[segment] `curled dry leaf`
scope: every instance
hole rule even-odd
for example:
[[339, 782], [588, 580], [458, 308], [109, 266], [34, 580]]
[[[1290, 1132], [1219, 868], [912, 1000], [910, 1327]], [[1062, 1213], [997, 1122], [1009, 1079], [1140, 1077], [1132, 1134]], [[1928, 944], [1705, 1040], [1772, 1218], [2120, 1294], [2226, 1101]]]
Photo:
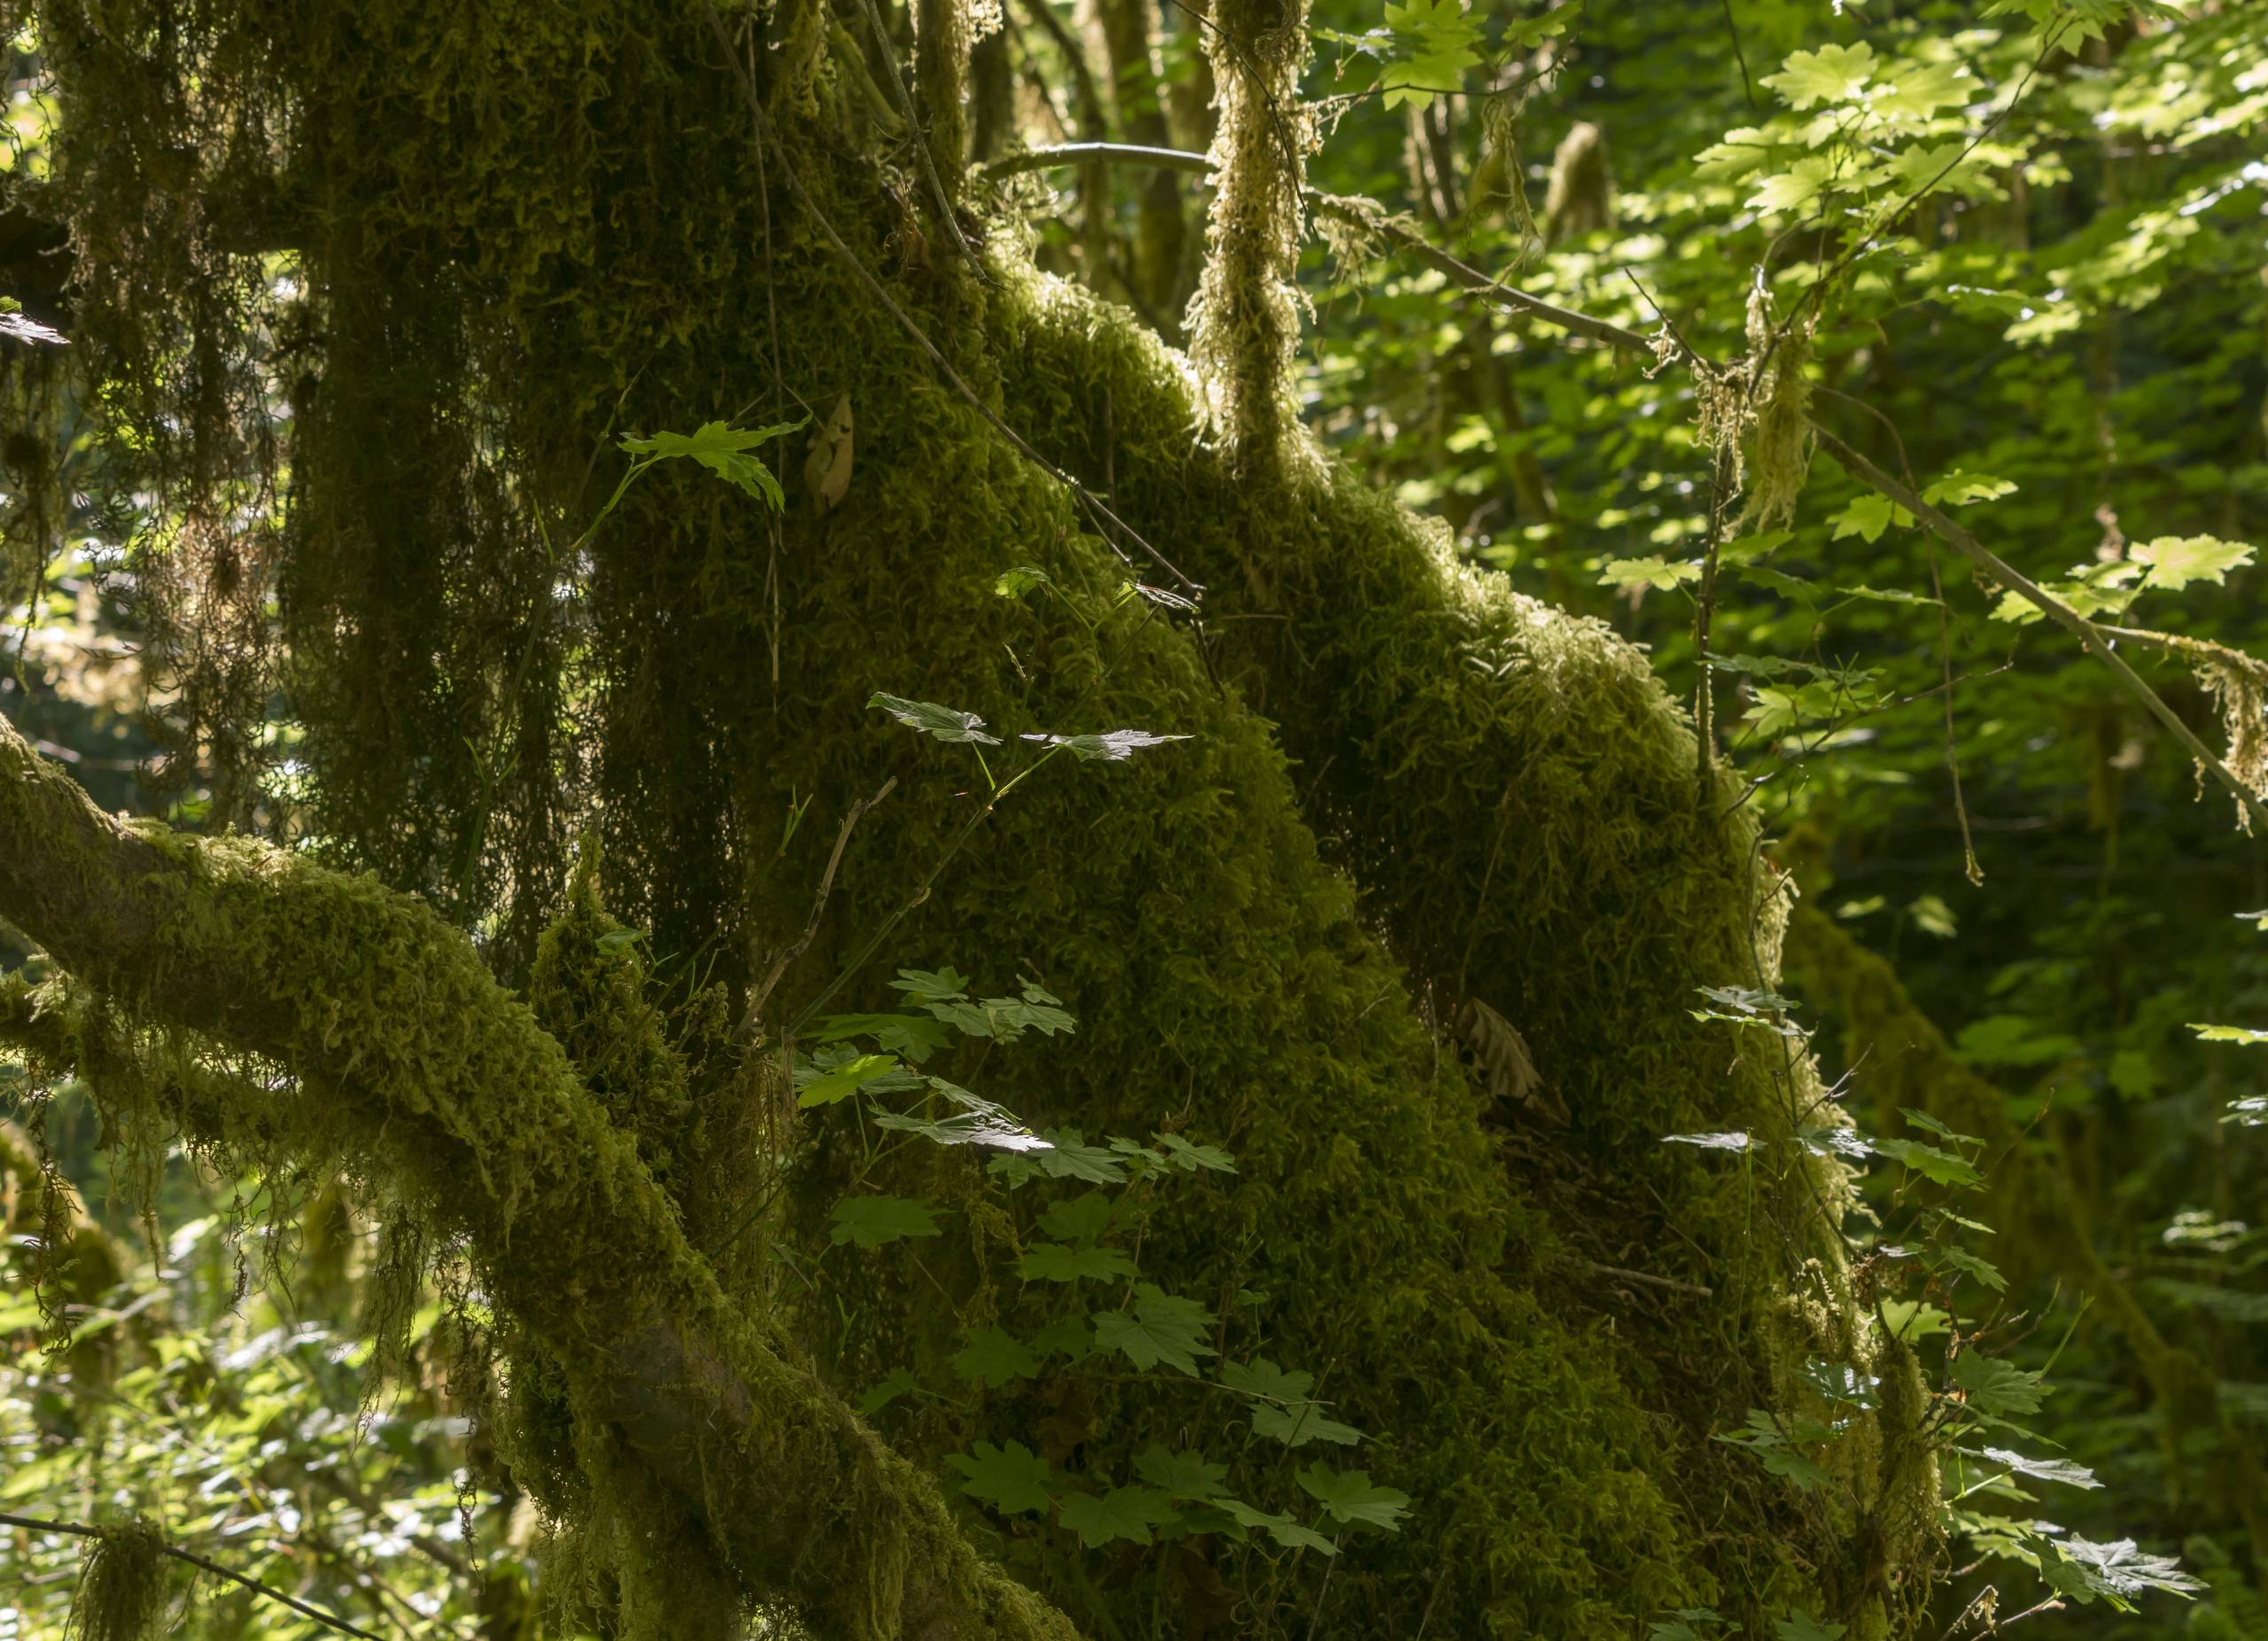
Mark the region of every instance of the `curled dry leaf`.
[[814, 431], [804, 470], [804, 480], [816, 509], [822, 513], [839, 504], [847, 494], [853, 468], [853, 420], [850, 397], [847, 393], [840, 395], [832, 411]]
[[1572, 1118], [1563, 1100], [1542, 1082], [1523, 1036], [1504, 1016], [1486, 1003], [1477, 999], [1468, 1000], [1456, 1017], [1456, 1034], [1475, 1057], [1492, 1098], [1519, 1102], [1557, 1127], [1566, 1125]]

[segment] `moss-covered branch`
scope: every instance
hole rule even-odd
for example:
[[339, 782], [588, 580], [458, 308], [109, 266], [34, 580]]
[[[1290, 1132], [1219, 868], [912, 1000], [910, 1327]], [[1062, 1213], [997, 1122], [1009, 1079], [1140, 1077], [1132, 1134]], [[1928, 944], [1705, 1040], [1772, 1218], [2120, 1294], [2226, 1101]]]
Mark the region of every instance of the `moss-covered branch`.
[[[353, 1162], [384, 1178], [440, 1228], [467, 1237], [497, 1298], [565, 1370], [604, 1487], [632, 1468], [646, 1498], [668, 1501], [678, 1520], [647, 1523], [645, 1578], [728, 1575], [750, 1601], [793, 1609], [820, 1635], [1068, 1637], [1070, 1626], [973, 1552], [928, 1482], [891, 1453], [758, 1320], [734, 1315], [630, 1144], [582, 1090], [563, 1052], [488, 975], [470, 944], [411, 899], [258, 844], [132, 830], [102, 813], [8, 727], [0, 724], [0, 910], [117, 1007], [150, 1023], [204, 1032], [290, 1069], [299, 1091], [265, 1093], [259, 1109], [202, 1113], [215, 1125], [256, 1124], [304, 1155]], [[73, 1041], [73, 1024], [49, 1022], [43, 1054]], [[19, 992], [10, 1014], [30, 1027]]]

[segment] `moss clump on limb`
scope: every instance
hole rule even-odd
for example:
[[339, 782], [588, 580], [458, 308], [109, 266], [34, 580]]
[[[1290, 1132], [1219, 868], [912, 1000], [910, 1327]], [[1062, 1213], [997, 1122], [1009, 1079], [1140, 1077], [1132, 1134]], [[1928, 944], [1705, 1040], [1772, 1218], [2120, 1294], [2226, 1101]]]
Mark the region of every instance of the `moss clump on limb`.
[[97, 1528], [89, 1541], [66, 1632], [69, 1641], [155, 1641], [167, 1600], [165, 1542], [155, 1523], [140, 1518]]
[[[1225, 144], [1202, 354], [1217, 385], [1217, 449], [1186, 362], [1005, 253], [983, 288], [918, 245], [908, 178], [854, 151], [854, 97], [815, 46], [769, 87], [775, 138], [754, 176], [703, 7], [414, 1], [278, 16], [217, 4], [169, 17], [178, 62], [125, 64], [89, 30], [57, 36], [66, 96], [106, 98], [161, 128], [191, 67], [203, 94], [286, 130], [275, 169], [307, 206], [298, 244], [311, 413], [297, 419], [284, 578], [317, 819], [330, 847], [468, 918], [501, 898], [519, 974], [571, 1053], [476, 986], [468, 953], [411, 989], [374, 929], [408, 913], [369, 887], [316, 878], [304, 864], [227, 844], [199, 853], [233, 919], [263, 886], [303, 909], [261, 926], [309, 970], [267, 1041], [384, 1029], [353, 1063], [303, 1073], [338, 1099], [292, 1108], [293, 1133], [341, 1155], [370, 1145], [361, 1095], [377, 1087], [447, 1143], [370, 1155], [431, 1215], [460, 1195], [493, 1217], [479, 1237], [545, 1331], [525, 1360], [545, 1380], [555, 1465], [602, 1556], [647, 1541], [698, 1552], [773, 1456], [762, 1448], [714, 1456], [698, 1498], [669, 1492], [636, 1446], [679, 1440], [667, 1418], [609, 1414], [653, 1381], [717, 1391], [733, 1419], [826, 1411], [814, 1427], [864, 1523], [908, 1515], [909, 1573], [977, 1578], [924, 1490], [867, 1513], [867, 1476], [897, 1477], [791, 1365], [803, 1341], [839, 1386], [893, 1367], [942, 1380], [934, 1295], [877, 1261], [842, 1279], [866, 1320], [848, 1335], [791, 1295], [692, 1349], [645, 1309], [658, 1287], [706, 1327], [699, 1238], [668, 1240], [648, 1163], [677, 1172], [659, 1113], [681, 1109], [628, 976], [591, 966], [610, 932], [565, 893], [568, 836], [594, 816], [617, 909], [665, 965], [716, 960], [728, 985], [764, 968], [742, 953], [803, 926], [832, 818], [815, 813], [782, 848], [783, 817], [872, 790], [889, 773], [906, 795], [868, 820], [779, 1004], [792, 1017], [965, 821], [961, 771], [865, 711], [878, 688], [982, 712], [1004, 735], [1132, 726], [1197, 737], [1129, 766], [1054, 768], [987, 823], [891, 954], [908, 964], [1029, 966], [1072, 1004], [1082, 1028], [999, 1067], [992, 1093], [1040, 1121], [1188, 1131], [1234, 1147], [1234, 1187], [1193, 1191], [1154, 1225], [1144, 1264], [1164, 1286], [1218, 1302], [1270, 1291], [1227, 1326], [1236, 1351], [1328, 1366], [1342, 1415], [1379, 1438], [1370, 1467], [1420, 1515], [1401, 1537], [1348, 1544], [1328, 1596], [1347, 1631], [1556, 1636], [1627, 1631], [1667, 1608], [1714, 1601], [1759, 1627], [1813, 1595], [1849, 1523], [1809, 1514], [1763, 1485], [1710, 1434], [1777, 1402], [1789, 1325], [1773, 1306], [1802, 1258], [1834, 1248], [1817, 1225], [1793, 1256], [1747, 1231], [1738, 1178], [1670, 1153], [1662, 1134], [1692, 1126], [1783, 1131], [1789, 1073], [1689, 1015], [1696, 984], [1769, 984], [1760, 912], [1776, 902], [1752, 836], [1695, 800], [1691, 735], [1643, 661], [1604, 630], [1457, 567], [1435, 531], [1309, 455], [1285, 408], [1302, 49], [1296, 8], [1260, 0], [1217, 14], [1257, 71], [1223, 72]], [[687, 424], [783, 382], [814, 403], [855, 405], [858, 460], [840, 506], [792, 492], [775, 545], [757, 515], [704, 475], [658, 474], [625, 505], [556, 597], [544, 540], [586, 514], [590, 439]], [[855, 254], [975, 391], [1098, 486], [1114, 475], [1124, 514], [1206, 582], [1212, 610], [1270, 618], [1213, 624], [1217, 640], [1126, 610], [1101, 636], [990, 589], [1000, 571], [1042, 564], [1067, 599], [1099, 619], [1128, 572], [1053, 478], [1007, 451], [871, 297], [777, 183], [788, 164]], [[1474, 997], [1503, 1015], [1571, 1116], [1511, 1145], [1430, 1023]], [[149, 157], [135, 141], [66, 121], [64, 174], [112, 180], [88, 206], [85, 252], [110, 277], [192, 279], [203, 264], [133, 237], [120, 204]], [[1091, 1474], [1122, 1478], [1132, 1454], [1186, 1427], [1185, 1393], [1131, 1382], [1112, 1392], [1084, 1450]], [[871, 1590], [903, 1588], [854, 1550], [794, 1562], [788, 1588], [856, 1627]], [[1001, 1536], [998, 1551], [1036, 1587], [1101, 1616], [1110, 1598], [1060, 1536]], [[1666, 1266], [1711, 1290], [1706, 1304], [1650, 1314], [1585, 1278], [1586, 1261]], [[898, 1432], [918, 1458], [1029, 1430], [1029, 1399], [992, 1396], [959, 1426]], [[141, 1007], [221, 1008], [167, 955], [113, 978]], [[1324, 1569], [1309, 1557], [1250, 1633], [1306, 1626]], [[228, 353], [266, 321], [246, 307], [195, 343]], [[567, 972], [545, 968], [535, 932], [564, 908]], [[783, 1399], [740, 1410], [718, 1359]], [[788, 48], [819, 6], [781, 9]]]
[[466, 1237], [491, 1293], [563, 1370], [579, 1419], [578, 1450], [594, 1493], [636, 1489], [641, 1530], [622, 1536], [618, 1574], [661, 1612], [660, 1594], [727, 1590], [864, 1641], [906, 1633], [1068, 1637], [1070, 1628], [971, 1552], [928, 1482], [883, 1448], [763, 1324], [735, 1313], [680, 1232], [674, 1212], [623, 1134], [581, 1089], [563, 1051], [490, 976], [468, 942], [408, 898], [248, 842], [196, 843], [153, 829], [131, 833], [99, 813], [11, 730], [0, 726], [0, 899], [6, 914], [123, 1008], [267, 1056], [298, 1079], [284, 1093], [244, 1085], [232, 1102], [185, 1112], [221, 1143], [285, 1145], [307, 1161], [380, 1170], [435, 1230]]

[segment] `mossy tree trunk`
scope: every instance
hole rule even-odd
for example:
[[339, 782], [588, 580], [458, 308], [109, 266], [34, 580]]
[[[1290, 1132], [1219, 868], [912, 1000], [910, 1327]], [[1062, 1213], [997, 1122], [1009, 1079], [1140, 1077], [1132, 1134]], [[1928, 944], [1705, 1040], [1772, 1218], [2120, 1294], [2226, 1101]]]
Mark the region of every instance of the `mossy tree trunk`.
[[[177, 1081], [159, 1105], [241, 1142], [263, 1120], [469, 1236], [509, 1307], [525, 1481], [649, 1593], [672, 1577], [851, 1636], [1052, 1633], [1048, 1602], [1101, 1634], [1116, 1603], [1057, 1540], [952, 1517], [919, 1474], [958, 1445], [1027, 1434], [1046, 1410], [1014, 1390], [860, 1426], [841, 1400], [897, 1366], [940, 1380], [958, 1312], [1018, 1313], [966, 1262], [868, 1261], [814, 1301], [734, 1239], [745, 1204], [714, 1169], [777, 1115], [776, 1036], [940, 858], [974, 811], [966, 766], [866, 709], [878, 689], [981, 713], [1003, 737], [1131, 727], [1192, 737], [1130, 764], [1051, 767], [990, 819], [892, 938], [896, 963], [1045, 977], [1081, 1030], [992, 1070], [987, 1092], [1037, 1122], [1224, 1142], [1242, 1171], [1182, 1197], [1144, 1248], [1144, 1273], [1220, 1309], [1232, 1349], [1325, 1368], [1342, 1415], [1381, 1438], [1361, 1462], [1418, 1502], [1402, 1535], [1347, 1546], [1320, 1633], [1619, 1637], [1672, 1608], [1710, 1602], [1755, 1629], [1800, 1604], [1871, 1640], [1904, 1632], [1934, 1557], [1931, 1473], [1893, 1396], [1820, 1499], [1798, 1500], [1710, 1437], [1752, 1407], [1799, 1407], [1806, 1355], [1913, 1381], [1862, 1334], [1832, 1231], [1844, 1186], [1830, 1164], [1727, 1170], [1658, 1141], [1703, 1127], [1785, 1135], [1816, 1089], [1808, 1063], [1689, 1013], [1697, 985], [1772, 984], [1784, 895], [1729, 784], [1697, 788], [1693, 733], [1630, 648], [1456, 564], [1441, 533], [1318, 457], [1289, 416], [1301, 17], [1287, 0], [1216, 0], [1224, 167], [1191, 367], [1122, 313], [1033, 273], [976, 179], [956, 179], [985, 273], [963, 261], [910, 144], [950, 167], [962, 139], [939, 118], [975, 25], [934, 19], [918, 32], [929, 132], [891, 128], [852, 12], [789, 0], [765, 15], [608, 0], [35, 8], [67, 109], [56, 187], [78, 234], [81, 346], [157, 439], [152, 481], [181, 506], [274, 476], [275, 450], [245, 435], [247, 392], [291, 393], [290, 509], [272, 525], [290, 704], [307, 723], [308, 842], [470, 924], [533, 1013], [493, 991], [464, 945], [396, 900], [247, 845], [132, 838], [70, 809], [24, 755], [0, 899], [122, 1023], [200, 1031], [298, 1077], [291, 1111]], [[645, 929], [666, 978], [715, 977], [734, 1013], [803, 926], [842, 817], [894, 776], [898, 792], [859, 823], [819, 927], [748, 1037], [623, 1059], [654, 1022], [559, 977], [613, 952], [589, 935], [563, 958], [574, 835], [602, 843], [611, 910]], [[609, 432], [826, 411], [847, 395], [857, 427], [849, 488], [833, 507], [793, 478], [778, 519], [702, 474], [656, 473], [576, 556], [560, 555], [616, 477]], [[1132, 1381], [1090, 1412], [1081, 1460], [1099, 1479], [1189, 1421], [1189, 1391]], [[1550, 1100], [1496, 1103], [1449, 1026], [1478, 1005], [1519, 1030]], [[1325, 1592], [1313, 1556], [1239, 1621], [1250, 1635], [1301, 1633]], [[803, 1235], [843, 1135], [802, 1114], [810, 1160], [773, 1236]], [[966, 1203], [983, 1187], [964, 1156], [907, 1162], [905, 1189]], [[121, 955], [82, 901], [42, 902], [66, 880], [149, 937]], [[1014, 565], [1043, 568], [1061, 601], [1015, 603], [992, 587]], [[290, 245], [289, 281], [245, 267], [245, 243]], [[149, 571], [195, 584], [212, 563], [178, 544]], [[1599, 1273], [1637, 1265], [1684, 1287], [1674, 1301]], [[1130, 577], [1197, 602], [1197, 615], [1118, 589]], [[234, 951], [251, 1000], [208, 995]], [[1249, 1592], [1249, 1549], [1205, 1548]], [[183, 357], [215, 387], [180, 403]], [[43, 1052], [88, 1055], [91, 1025]]]

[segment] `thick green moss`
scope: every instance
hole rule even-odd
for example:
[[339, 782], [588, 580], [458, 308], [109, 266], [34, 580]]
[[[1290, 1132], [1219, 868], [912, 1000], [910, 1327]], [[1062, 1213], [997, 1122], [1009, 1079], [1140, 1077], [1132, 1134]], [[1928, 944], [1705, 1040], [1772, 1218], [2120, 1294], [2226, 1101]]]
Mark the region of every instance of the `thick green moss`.
[[[321, 847], [430, 892], [462, 921], [497, 908], [493, 947], [571, 1051], [529, 1025], [464, 1043], [443, 1024], [478, 1000], [470, 958], [422, 976], [346, 902], [334, 923], [277, 924], [271, 954], [323, 953], [330, 990], [293, 1001], [294, 1031], [371, 1046], [340, 1077], [377, 1086], [447, 1146], [385, 1163], [498, 1204], [481, 1233], [501, 1275], [569, 1225], [529, 1303], [589, 1303], [587, 1260], [623, 1280], [617, 1225], [666, 1215], [709, 1085], [683, 1073], [594, 903], [577, 901], [540, 958], [535, 934], [562, 905], [570, 828], [595, 822], [617, 913], [649, 933], [664, 983], [742, 984], [803, 921], [839, 817], [894, 773], [901, 792], [859, 826], [816, 944], [788, 974], [773, 1021], [790, 1018], [960, 829], [972, 768], [865, 709], [876, 688], [982, 712], [1003, 735], [1131, 727], [1193, 736], [1124, 766], [1064, 766], [1019, 791], [895, 938], [895, 962], [1041, 976], [1082, 1018], [1077, 1036], [988, 1065], [986, 1091], [1036, 1119], [1137, 1134], [1168, 1125], [1232, 1146], [1243, 1171], [1175, 1204], [1142, 1251], [1146, 1275], [1223, 1306], [1242, 1287], [1275, 1296], [1233, 1312], [1226, 1348], [1327, 1369], [1342, 1415], [1383, 1438], [1363, 1462], [1419, 1502], [1404, 1535], [1350, 1544], [1330, 1592], [1336, 1632], [1558, 1636], [1627, 1633], [1667, 1608], [1710, 1600], [1757, 1628], [1837, 1559], [1848, 1520], [1802, 1517], [1708, 1436], [1748, 1405], [1784, 1396], [1785, 1291], [1805, 1258], [1834, 1261], [1801, 1180], [1682, 1160], [1659, 1136], [1708, 1125], [1779, 1132], [1802, 1072], [1689, 1017], [1696, 985], [1769, 984], [1771, 876], [1721, 786], [1701, 794], [1693, 739], [1634, 650], [1455, 566], [1431, 529], [1320, 461], [1236, 468], [1206, 451], [1186, 369], [1121, 317], [999, 259], [999, 285], [980, 289], [918, 234], [911, 180], [843, 145], [832, 81], [773, 88], [792, 160], [836, 229], [987, 398], [1210, 589], [1202, 629], [1139, 602], [1105, 616], [1127, 566], [1057, 484], [996, 440], [775, 188], [766, 229], [742, 118], [698, 4], [457, 6], [416, 0], [297, 11], [245, 3], [135, 10], [149, 37], [51, 6], [66, 95], [129, 110], [113, 129], [66, 126], [97, 285], [190, 280], [209, 300], [96, 307], [92, 342], [151, 415], [176, 406], [171, 361], [241, 354], [256, 323], [302, 338], [284, 595]], [[795, 486], [778, 522], [701, 473], [657, 472], [573, 564], [556, 557], [612, 475], [598, 437], [847, 395], [858, 429], [850, 493], [825, 514]], [[952, 1332], [910, 1271], [871, 1261], [854, 1334], [781, 1285], [750, 1329], [851, 1386], [891, 1365], [939, 1379]], [[280, 196], [297, 225], [299, 299], [213, 279], [214, 245], [150, 240], [126, 210], [182, 148], [221, 222]], [[578, 1506], [616, 1547], [699, 1528], [625, 1481], [571, 1342], [529, 1364], [562, 1450], [528, 1463], [586, 1479]], [[1435, 1024], [1472, 998], [1513, 1021], [1571, 1120], [1562, 1131], [1488, 1108]], [[1083, 1463], [1099, 1477], [1192, 1419], [1188, 1393], [1130, 1383], [1099, 1415]], [[1098, 1622], [1112, 1604], [1054, 1538], [1001, 1544], [1037, 1587]], [[1028, 1435], [1035, 1408], [1004, 1397], [963, 1419], [910, 1424], [908, 1450]], [[266, 472], [225, 403], [207, 408], [215, 468], [175, 475], [188, 496]], [[1709, 1287], [1709, 1303], [1660, 1310], [1614, 1292], [1594, 1264], [1635, 1264]], [[990, 590], [1017, 564], [1038, 564], [1101, 626]], [[1323, 1569], [1308, 1565], [1247, 1633], [1306, 1623]], [[226, 109], [276, 144], [275, 166], [245, 168], [240, 139], [201, 144]], [[713, 1304], [680, 1240], [649, 1279]], [[305, 869], [229, 844], [214, 856], [244, 880]], [[973, 1263], [951, 1271], [958, 1303], [984, 1303]]]

